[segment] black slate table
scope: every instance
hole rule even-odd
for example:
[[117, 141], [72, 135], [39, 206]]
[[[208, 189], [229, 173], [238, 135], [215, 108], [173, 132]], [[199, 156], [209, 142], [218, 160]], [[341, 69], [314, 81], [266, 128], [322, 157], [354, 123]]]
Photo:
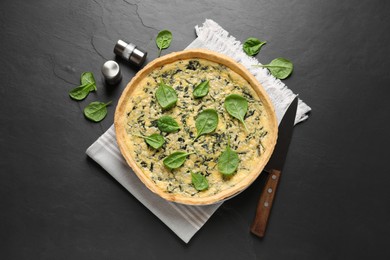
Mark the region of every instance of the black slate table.
[[[390, 168], [389, 163], [390, 61], [390, 4], [386, 1], [322, 1], [316, 0], [286, 1], [152, 1], [56, 0], [18, 1], [3, 0], [0, 4], [0, 111], [1, 115], [0, 146], [0, 259], [390, 259]], [[241, 41], [251, 36], [268, 41], [257, 57], [263, 64], [279, 56], [293, 60], [295, 67], [293, 75], [283, 82], [313, 108], [309, 120], [296, 127], [265, 239], [259, 239], [248, 232], [264, 181], [264, 175], [242, 194], [224, 203], [187, 245], [183, 242], [97, 164], [85, 155], [85, 151], [113, 122], [114, 111], [120, 94], [137, 69], [119, 60], [124, 80], [116, 87], [105, 86], [100, 76], [100, 69], [104, 61], [115, 58], [112, 49], [118, 39], [128, 40], [149, 51], [147, 63], [158, 56], [154, 40], [159, 30], [168, 29], [175, 35], [172, 44], [163, 54], [184, 49], [195, 37], [194, 26], [203, 23], [206, 18], [213, 19]], [[98, 91], [89, 95], [85, 101], [75, 102], [69, 98], [68, 91], [77, 85], [82, 71], [92, 71], [97, 77]], [[86, 120], [82, 113], [83, 106], [94, 100], [113, 101], [104, 120], [97, 124]]]

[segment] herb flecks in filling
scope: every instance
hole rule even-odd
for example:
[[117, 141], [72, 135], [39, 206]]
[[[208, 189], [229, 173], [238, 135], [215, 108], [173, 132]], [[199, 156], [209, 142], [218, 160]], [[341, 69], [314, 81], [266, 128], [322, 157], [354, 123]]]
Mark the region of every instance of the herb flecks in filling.
[[[177, 61], [156, 69], [141, 81], [140, 85], [132, 95], [126, 108], [127, 120], [126, 130], [129, 136], [131, 152], [137, 163], [144, 173], [163, 190], [169, 193], [179, 193], [184, 196], [191, 197], [205, 197], [210, 196], [237, 184], [249, 174], [267, 148], [262, 145], [263, 141], [267, 136], [266, 115], [263, 111], [263, 106], [256, 93], [245, 79], [225, 66], [217, 63], [199, 59]], [[224, 106], [225, 98], [231, 94], [236, 94], [245, 98], [248, 102], [248, 109], [243, 120], [250, 131], [245, 131], [242, 123], [227, 112]], [[230, 146], [237, 154], [240, 162], [236, 171], [230, 178], [225, 178], [218, 170], [218, 159], [227, 146], [228, 136], [230, 140]], [[214, 109], [218, 114], [218, 124], [215, 130], [200, 137], [194, 142], [197, 136], [196, 115], [207, 109]], [[167, 110], [161, 107], [156, 99], [155, 94], [161, 80], [174, 89], [177, 95], [176, 105]], [[170, 169], [164, 166], [163, 160], [175, 151], [180, 151], [193, 154], [187, 157], [185, 163], [176, 169]], [[159, 132], [165, 138], [165, 144], [158, 150], [152, 148], [141, 138], [133, 138], [132, 135], [141, 133], [146, 136]], [[160, 131], [158, 127], [158, 120], [163, 116], [169, 116], [178, 123], [181, 129], [169, 133]], [[195, 188], [192, 179], [192, 172], [201, 172], [208, 180], [208, 188], [200, 191]], [[200, 82], [209, 82], [208, 94], [200, 98], [194, 97], [193, 92]]]

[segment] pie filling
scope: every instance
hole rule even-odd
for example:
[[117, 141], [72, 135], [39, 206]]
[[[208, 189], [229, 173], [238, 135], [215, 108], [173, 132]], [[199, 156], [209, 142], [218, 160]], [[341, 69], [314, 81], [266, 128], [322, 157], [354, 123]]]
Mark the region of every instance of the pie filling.
[[[174, 62], [155, 69], [142, 80], [127, 101], [126, 109], [127, 121], [126, 130], [129, 149], [135, 161], [144, 174], [156, 184], [163, 192], [175, 194], [186, 197], [208, 197], [234, 186], [244, 179], [254, 168], [267, 148], [263, 144], [267, 138], [267, 134], [270, 128], [267, 114], [259, 98], [248, 82], [240, 75], [223, 65], [203, 59], [189, 59]], [[219, 122], [215, 132], [200, 136], [194, 143], [197, 132], [195, 125], [196, 116], [205, 109], [215, 109], [218, 113]], [[248, 109], [244, 120], [249, 131], [245, 130], [244, 126], [238, 119], [234, 118], [225, 110], [224, 103], [226, 96], [234, 93], [245, 97], [248, 102]], [[218, 158], [225, 149], [228, 143], [230, 138], [230, 147], [237, 152], [240, 160], [236, 173], [229, 177], [224, 177], [217, 169]], [[168, 110], [163, 110], [156, 99], [155, 93], [161, 80], [176, 91], [178, 98], [177, 105]], [[193, 152], [180, 168], [171, 170], [164, 166], [163, 159], [175, 151]], [[162, 133], [157, 126], [157, 120], [164, 115], [168, 115], [174, 118], [180, 125], [180, 130], [173, 133]], [[158, 133], [165, 137], [165, 145], [157, 150], [148, 146], [144, 139], [135, 135], [142, 135], [147, 136]], [[208, 189], [201, 191], [195, 190], [191, 178], [191, 172], [200, 172], [207, 178], [209, 185]], [[209, 79], [209, 93], [201, 98], [194, 98], [193, 90], [199, 83]]]

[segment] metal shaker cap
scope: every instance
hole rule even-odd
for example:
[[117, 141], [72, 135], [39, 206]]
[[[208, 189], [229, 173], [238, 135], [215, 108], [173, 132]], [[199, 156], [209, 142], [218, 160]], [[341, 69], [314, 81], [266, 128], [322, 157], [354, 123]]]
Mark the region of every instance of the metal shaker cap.
[[119, 82], [122, 78], [120, 68], [118, 64], [114, 61], [110, 60], [104, 63], [101, 70], [104, 78], [107, 83], [108, 84], [113, 85], [119, 83]]
[[127, 43], [119, 39], [114, 48], [114, 53], [119, 56], [125, 59], [138, 66], [141, 66], [144, 62], [146, 58], [147, 54], [148, 53], [138, 48], [135, 44], [131, 43]]

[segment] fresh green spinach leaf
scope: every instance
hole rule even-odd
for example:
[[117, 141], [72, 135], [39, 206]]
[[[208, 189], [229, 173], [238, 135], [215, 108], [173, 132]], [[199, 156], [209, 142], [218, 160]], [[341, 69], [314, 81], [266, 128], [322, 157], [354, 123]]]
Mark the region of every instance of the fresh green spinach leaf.
[[199, 98], [203, 97], [207, 95], [209, 91], [209, 80], [206, 80], [197, 85], [194, 89], [193, 94], [195, 98]]
[[73, 89], [69, 92], [69, 95], [72, 99], [77, 100], [79, 101], [84, 99], [88, 96], [89, 92], [93, 91], [92, 84], [83, 84], [85, 85], [81, 85]]
[[226, 96], [224, 104], [225, 108], [230, 115], [240, 120], [243, 124], [246, 130], [248, 131], [247, 127], [244, 121], [244, 117], [246, 113], [248, 108], [248, 104], [247, 100], [243, 97], [237, 94], [232, 94], [228, 96]]
[[161, 54], [162, 49], [165, 49], [169, 47], [173, 37], [171, 32], [167, 30], [164, 30], [159, 32], [156, 38], [156, 42], [157, 46], [159, 49], [158, 58]]
[[174, 132], [180, 129], [180, 128], [179, 124], [175, 121], [175, 119], [170, 116], [163, 116], [158, 119], [157, 124], [158, 128], [160, 131], [169, 133]]
[[159, 149], [160, 148], [164, 145], [165, 141], [164, 137], [158, 134], [153, 134], [149, 136], [138, 135], [134, 135], [143, 138], [144, 138], [145, 142], [150, 146], [155, 149]]
[[96, 102], [92, 102], [84, 108], [84, 113], [85, 117], [92, 121], [97, 122], [99, 122], [104, 119], [107, 114], [107, 109], [106, 107], [111, 104], [111, 100], [107, 103], [100, 102], [94, 101]]
[[157, 89], [155, 94], [158, 102], [163, 109], [169, 109], [176, 105], [177, 100], [178, 100], [176, 92], [171, 86], [167, 85], [161, 81], [160, 82], [159, 86]]
[[196, 190], [201, 191], [207, 189], [209, 185], [208, 182], [207, 178], [199, 172], [200, 173], [193, 173], [192, 171], [191, 176], [192, 180], [192, 184], [193, 184]]
[[175, 152], [166, 157], [163, 161], [163, 163], [166, 167], [170, 169], [174, 169], [178, 168], [183, 165], [188, 155], [193, 154], [195, 153], [191, 152], [193, 153], [189, 153], [178, 151], [179, 152]]
[[96, 83], [92, 73], [90, 72], [83, 72], [81, 76], [81, 85], [73, 89], [69, 92], [69, 95], [72, 99], [77, 100], [82, 100], [86, 98], [91, 91], [95, 91], [97, 90], [96, 85]]
[[218, 160], [218, 168], [219, 172], [226, 176], [232, 175], [237, 170], [239, 162], [239, 158], [237, 153], [233, 150], [230, 147], [230, 140], [226, 148], [219, 157]]
[[266, 41], [260, 41], [259, 39], [252, 37], [251, 37], [247, 39], [246, 40], [243, 45], [243, 49], [246, 54], [250, 56], [253, 56], [259, 53], [261, 48], [265, 43], [266, 45]]
[[96, 82], [95, 80], [92, 72], [83, 72], [81, 75], [81, 83], [82, 85], [87, 84], [93, 84], [93, 87], [95, 91], [97, 90], [96, 86]]
[[197, 116], [195, 124], [196, 126], [197, 131], [197, 135], [194, 141], [200, 136], [206, 134], [213, 132], [216, 128], [218, 124], [218, 115], [216, 110], [212, 109], [205, 109]]
[[258, 67], [263, 67], [268, 69], [273, 76], [279, 79], [285, 79], [289, 76], [290, 76], [293, 71], [293, 66], [292, 62], [286, 59], [282, 58], [277, 58], [273, 60], [268, 64], [264, 65], [255, 65]]

